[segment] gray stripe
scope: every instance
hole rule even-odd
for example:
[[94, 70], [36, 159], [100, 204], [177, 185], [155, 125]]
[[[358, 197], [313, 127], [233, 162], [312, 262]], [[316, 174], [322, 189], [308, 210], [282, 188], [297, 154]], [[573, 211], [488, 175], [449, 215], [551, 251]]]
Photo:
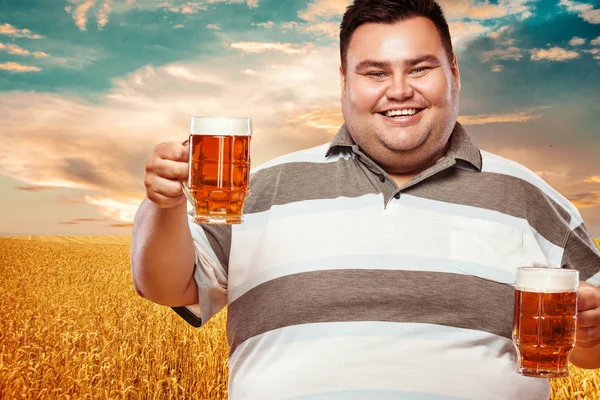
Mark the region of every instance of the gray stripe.
[[569, 230], [570, 214], [537, 187], [519, 178], [502, 174], [486, 172], [474, 172], [456, 168], [452, 168], [432, 177], [426, 182], [408, 189], [405, 193], [420, 197], [445, 202], [487, 209], [527, 220], [529, 224], [541, 235], [553, 244], [562, 247]]
[[[470, 171], [459, 168], [449, 168], [403, 191], [417, 197], [491, 210], [526, 220], [541, 235], [555, 245], [562, 247], [569, 232], [570, 214], [536, 186], [516, 177], [497, 173]], [[324, 164], [310, 163], [292, 163], [279, 165], [258, 171], [251, 182], [252, 195], [248, 198], [245, 213], [256, 213], [268, 210], [273, 205], [280, 205], [307, 200], [324, 199], [331, 199], [343, 196], [352, 198], [368, 194], [384, 193], [384, 197], [392, 196], [388, 181], [380, 183], [376, 175], [365, 168], [361, 168], [355, 159], [341, 159], [337, 162]]]
[[336, 270], [332, 271], [317, 271], [287, 276], [272, 280], [252, 289], [230, 304], [228, 310], [227, 334], [232, 354], [241, 343], [250, 338], [275, 329], [298, 324], [329, 322], [375, 321], [428, 323], [483, 331], [510, 338], [512, 326], [513, 288], [505, 284], [492, 282], [468, 275], [411, 271], [361, 270]]
[[596, 246], [589, 232], [583, 223], [580, 226], [573, 230], [568, 239], [565, 248], [562, 264], [563, 268], [573, 268], [580, 271], [580, 280], [585, 281], [600, 272], [600, 251]]
[[203, 229], [213, 250], [215, 253], [222, 267], [228, 272], [231, 247], [231, 243], [232, 229], [231, 225], [200, 225]]
[[280, 205], [307, 200], [330, 199], [341, 197], [357, 197], [367, 194], [376, 194], [380, 193], [367, 178], [365, 174], [354, 159], [341, 159], [335, 162], [329, 163], [303, 163], [297, 162], [283, 164], [260, 170], [251, 177], [250, 187], [251, 193], [247, 199], [244, 208], [244, 213], [257, 213], [269, 210], [272, 205]]

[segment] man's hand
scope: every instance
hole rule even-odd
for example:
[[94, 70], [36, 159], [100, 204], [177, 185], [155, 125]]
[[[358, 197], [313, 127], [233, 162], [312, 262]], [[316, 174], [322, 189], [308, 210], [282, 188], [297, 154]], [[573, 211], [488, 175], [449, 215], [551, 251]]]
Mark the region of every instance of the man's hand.
[[180, 185], [179, 180], [188, 178], [189, 145], [185, 141], [184, 144], [176, 142], [168, 142], [157, 145], [146, 163], [144, 184], [146, 188], [146, 195], [148, 199], [163, 209], [178, 206], [186, 201]]
[[578, 312], [576, 338], [576, 347], [587, 348], [595, 347], [600, 345], [600, 289], [586, 282], [580, 282], [578, 294]]
[[600, 289], [592, 285], [585, 282], [580, 282], [578, 293], [578, 311], [576, 337], [576, 344], [570, 358], [571, 363], [580, 368], [593, 369], [600, 368]]

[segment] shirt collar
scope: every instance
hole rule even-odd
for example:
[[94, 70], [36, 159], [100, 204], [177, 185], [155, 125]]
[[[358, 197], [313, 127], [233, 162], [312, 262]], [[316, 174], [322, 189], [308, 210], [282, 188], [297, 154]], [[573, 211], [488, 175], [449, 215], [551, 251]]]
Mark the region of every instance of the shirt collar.
[[[480, 150], [461, 124], [457, 122], [450, 138], [450, 145], [445, 157], [452, 159], [465, 161], [473, 166], [480, 172], [482, 168], [482, 160]], [[330, 144], [325, 156], [329, 157], [335, 148], [344, 147], [351, 149], [355, 144], [345, 124], [340, 127], [340, 128]]]

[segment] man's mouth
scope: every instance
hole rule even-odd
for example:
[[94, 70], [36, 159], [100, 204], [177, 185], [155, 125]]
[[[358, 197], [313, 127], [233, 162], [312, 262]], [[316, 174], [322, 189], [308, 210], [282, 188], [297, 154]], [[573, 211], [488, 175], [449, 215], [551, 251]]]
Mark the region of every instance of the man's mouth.
[[411, 108], [413, 109], [408, 109], [390, 110], [383, 112], [378, 113], [389, 118], [395, 118], [410, 117], [415, 115], [419, 113], [424, 109], [422, 108]]

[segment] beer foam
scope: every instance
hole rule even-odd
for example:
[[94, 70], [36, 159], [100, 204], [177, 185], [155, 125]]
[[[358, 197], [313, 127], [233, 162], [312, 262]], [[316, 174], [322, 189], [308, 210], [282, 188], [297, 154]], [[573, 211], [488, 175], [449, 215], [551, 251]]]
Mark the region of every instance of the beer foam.
[[544, 292], [548, 293], [557, 292], [574, 292], [578, 288], [579, 280], [579, 275], [578, 271], [558, 268], [545, 268], [532, 267], [517, 269], [515, 288], [518, 290], [532, 292]]
[[191, 118], [190, 133], [200, 135], [213, 135], [236, 136], [250, 136], [252, 133], [252, 122], [250, 118], [220, 117], [199, 117], [195, 116]]

